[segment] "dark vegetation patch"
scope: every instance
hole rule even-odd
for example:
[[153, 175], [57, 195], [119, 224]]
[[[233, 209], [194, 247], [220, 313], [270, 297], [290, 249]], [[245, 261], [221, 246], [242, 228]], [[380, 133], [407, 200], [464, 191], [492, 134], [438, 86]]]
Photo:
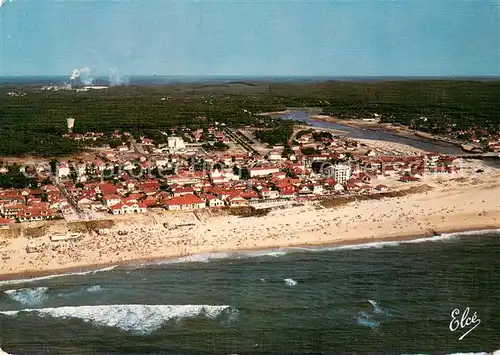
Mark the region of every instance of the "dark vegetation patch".
[[[343, 82], [332, 81], [309, 83], [301, 82], [285, 83], [246, 82], [218, 85], [178, 84], [162, 86], [126, 86], [85, 92], [63, 91], [38, 91], [34, 87], [0, 86], [0, 155], [9, 156], [37, 155], [42, 156], [58, 156], [70, 154], [84, 148], [78, 143], [60, 136], [66, 132], [66, 117], [76, 118], [74, 132], [81, 133], [92, 131], [105, 133], [117, 129], [131, 132], [135, 135], [158, 136], [158, 131], [181, 125], [194, 128], [211, 125], [216, 121], [232, 127], [251, 125], [262, 131], [260, 139], [270, 144], [283, 144], [290, 132], [290, 122], [260, 116], [256, 113], [284, 110], [288, 107], [317, 107], [325, 114], [330, 114], [339, 118], [357, 118], [380, 114], [382, 121], [403, 124], [426, 131], [439, 133], [452, 127], [459, 128], [477, 126], [494, 131], [499, 130], [500, 94], [500, 81], [448, 81], [437, 80], [431, 81]], [[22, 91], [26, 96], [7, 96], [8, 91]], [[420, 120], [422, 116], [428, 117], [426, 121]]]

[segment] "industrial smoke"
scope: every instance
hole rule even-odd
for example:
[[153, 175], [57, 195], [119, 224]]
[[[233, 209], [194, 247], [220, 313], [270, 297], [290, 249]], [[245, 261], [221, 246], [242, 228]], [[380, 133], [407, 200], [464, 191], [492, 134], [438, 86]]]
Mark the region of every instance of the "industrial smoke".
[[117, 68], [113, 68], [112, 70], [111, 68], [111, 73], [109, 76], [110, 87], [111, 86], [116, 86], [127, 85], [129, 81], [128, 78], [127, 78], [120, 74], [120, 73]]
[[[84, 85], [91, 86], [96, 78], [91, 74], [91, 70], [87, 67], [82, 68], [78, 68], [74, 69], [69, 79], [73, 81], [80, 80]], [[110, 73], [108, 77], [110, 86], [117, 86], [126, 85], [129, 83], [129, 79], [121, 74], [117, 68], [112, 68], [114, 69], [110, 69]]]
[[86, 67], [85, 68], [75, 69], [74, 69], [70, 78], [72, 80], [74, 80], [79, 79], [83, 84], [88, 85], [92, 85], [93, 79], [93, 78], [90, 73], [91, 72], [90, 68]]

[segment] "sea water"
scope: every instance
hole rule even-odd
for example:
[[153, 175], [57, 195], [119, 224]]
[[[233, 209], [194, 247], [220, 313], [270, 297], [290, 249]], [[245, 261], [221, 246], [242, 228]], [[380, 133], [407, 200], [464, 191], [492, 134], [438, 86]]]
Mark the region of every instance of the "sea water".
[[[298, 248], [230, 254], [215, 254], [161, 262], [151, 265], [109, 268], [95, 272], [79, 273], [0, 283], [0, 348], [10, 354], [324, 354], [422, 354], [491, 353], [500, 348], [500, 233], [495, 231], [473, 235], [463, 234], [421, 239], [411, 242], [372, 243], [367, 245], [315, 248]], [[467, 307], [471, 318], [474, 312], [480, 323], [460, 341], [459, 339], [471, 326], [450, 331], [451, 314], [456, 309], [463, 313]]]

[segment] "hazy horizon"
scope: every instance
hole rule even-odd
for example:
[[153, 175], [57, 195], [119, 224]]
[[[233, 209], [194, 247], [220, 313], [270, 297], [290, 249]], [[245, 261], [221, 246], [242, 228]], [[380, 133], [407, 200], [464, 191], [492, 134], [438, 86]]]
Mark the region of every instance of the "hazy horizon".
[[68, 80], [67, 76], [63, 75], [41, 75], [37, 76], [27, 75], [18, 75], [16, 76], [0, 76], [0, 86], [19, 85], [52, 86], [63, 86], [69, 84], [73, 85], [98, 86], [150, 86], [189, 85], [203, 84], [212, 85], [229, 85], [233, 84], [252, 85], [258, 85], [276, 83], [321, 83], [334, 82], [357, 83], [366, 83], [428, 81], [458, 81], [481, 82], [493, 82], [500, 81], [500, 77], [496, 76], [470, 77], [414, 77], [392, 76], [339, 77], [331, 76], [215, 76], [206, 75], [196, 76], [189, 76], [167, 75], [162, 76], [140, 75], [127, 77], [111, 78], [103, 76], [99, 77], [94, 77], [85, 81], [78, 80], [74, 81]]
[[[309, 75], [305, 74], [295, 75], [280, 75], [238, 74], [142, 74], [138, 74], [122, 76], [127, 77], [156, 77], [160, 78], [165, 77], [175, 77], [198, 78], [208, 77], [217, 78], [274, 78], [272, 77], [281, 78], [359, 78], [428, 78], [447, 78], [451, 79], [472, 78], [500, 78], [500, 75], [463, 75], [459, 76], [453, 75], [330, 75], [326, 74], [322, 75]], [[10, 75], [1, 75], [0, 78], [43, 77], [57, 77], [66, 78], [67, 76], [69, 82], [70, 80], [69, 76], [62, 74], [14, 74]], [[103, 75], [98, 75], [93, 78], [109, 78], [109, 76]]]

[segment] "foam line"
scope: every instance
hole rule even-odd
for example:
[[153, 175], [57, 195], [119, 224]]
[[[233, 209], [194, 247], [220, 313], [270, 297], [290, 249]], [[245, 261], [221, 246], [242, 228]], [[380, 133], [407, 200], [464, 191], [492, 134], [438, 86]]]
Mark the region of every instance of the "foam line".
[[129, 331], [142, 334], [150, 333], [158, 329], [166, 322], [173, 319], [178, 320], [185, 318], [192, 318], [201, 315], [211, 319], [215, 318], [225, 311], [229, 310], [231, 306], [223, 305], [150, 305], [130, 304], [128, 305], [75, 306], [53, 308], [31, 309], [26, 309], [15, 311], [1, 311], [0, 314], [8, 316], [18, 316], [19, 314], [34, 313], [42, 317], [50, 316], [49, 317], [65, 319], [70, 318], [80, 319], [86, 322], [99, 326], [115, 327], [125, 331]]
[[97, 273], [110, 271], [116, 268], [118, 266], [116, 265], [100, 269], [82, 272], [78, 272], [59, 274], [49, 275], [45, 276], [26, 279], [16, 279], [12, 280], [0, 281], [0, 286], [7, 285], [12, 285], [26, 283], [46, 280], [56, 278], [68, 276], [81, 276], [95, 274]]

